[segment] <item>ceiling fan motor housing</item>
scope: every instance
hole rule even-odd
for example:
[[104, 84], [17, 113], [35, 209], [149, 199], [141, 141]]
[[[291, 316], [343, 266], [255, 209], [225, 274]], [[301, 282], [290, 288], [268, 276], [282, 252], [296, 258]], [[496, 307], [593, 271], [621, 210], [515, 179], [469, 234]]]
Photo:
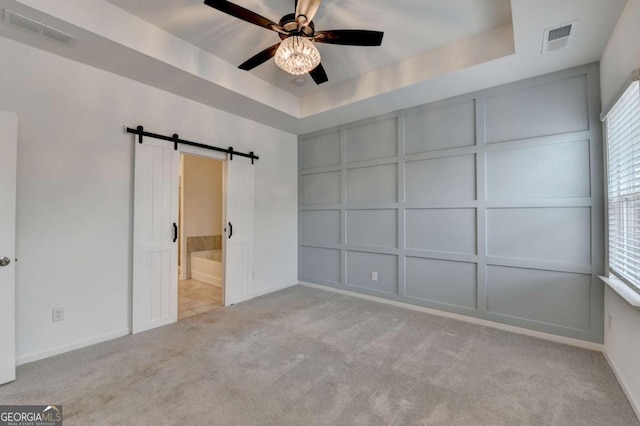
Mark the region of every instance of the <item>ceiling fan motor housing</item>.
[[300, 26], [296, 19], [295, 14], [291, 13], [283, 16], [280, 20], [279, 24], [288, 34], [279, 33], [280, 38], [284, 40], [286, 38], [293, 35], [299, 35], [309, 37], [313, 37], [315, 32], [315, 26], [313, 21], [308, 22], [305, 26]]

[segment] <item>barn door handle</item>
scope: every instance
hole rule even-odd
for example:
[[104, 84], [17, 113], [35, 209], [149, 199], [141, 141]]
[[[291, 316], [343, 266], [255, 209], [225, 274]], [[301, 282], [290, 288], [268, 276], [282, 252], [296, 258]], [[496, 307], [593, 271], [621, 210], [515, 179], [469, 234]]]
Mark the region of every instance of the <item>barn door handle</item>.
[[229, 234], [228, 238], [230, 239], [232, 236], [233, 232], [233, 228], [231, 222], [227, 223], [229, 224]]
[[173, 229], [174, 235], [173, 240], [174, 244], [177, 240], [178, 236], [178, 230], [177, 225], [174, 221], [173, 225]]

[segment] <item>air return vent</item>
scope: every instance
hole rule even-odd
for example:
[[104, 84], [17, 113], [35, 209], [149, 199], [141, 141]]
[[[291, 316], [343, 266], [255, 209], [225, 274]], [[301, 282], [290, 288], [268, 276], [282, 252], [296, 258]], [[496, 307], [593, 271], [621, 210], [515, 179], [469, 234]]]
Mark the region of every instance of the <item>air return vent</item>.
[[34, 20], [18, 14], [7, 9], [4, 9], [4, 21], [5, 23], [44, 37], [63, 45], [70, 47], [75, 43], [76, 38], [68, 34]]
[[544, 31], [544, 35], [542, 53], [562, 50], [570, 46], [575, 31], [576, 21], [557, 27], [549, 28]]

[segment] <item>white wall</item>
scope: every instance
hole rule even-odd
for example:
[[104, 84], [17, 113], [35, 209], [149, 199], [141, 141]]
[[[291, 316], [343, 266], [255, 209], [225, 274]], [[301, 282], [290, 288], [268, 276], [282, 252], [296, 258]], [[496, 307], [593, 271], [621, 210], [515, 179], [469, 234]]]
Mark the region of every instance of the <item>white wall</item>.
[[[133, 148], [133, 137], [123, 133], [123, 125], [143, 125], [150, 131], [165, 134], [178, 133], [181, 138], [254, 152], [262, 158], [256, 163], [255, 270], [254, 295], [297, 283], [297, 157], [295, 136], [112, 74], [0, 38], [0, 51], [4, 58], [0, 81], [0, 109], [18, 112], [19, 120], [17, 219], [17, 354], [21, 363], [127, 333], [130, 322]], [[56, 323], [51, 322], [51, 308], [61, 306], [66, 308], [66, 320]]]
[[[620, 380], [636, 412], [640, 418], [640, 311], [634, 309], [613, 291], [607, 287], [605, 294], [605, 323], [611, 315], [611, 328], [605, 327], [605, 352]], [[640, 25], [640, 0], [628, 0], [626, 7], [606, 47], [601, 60], [601, 83], [603, 108], [607, 107], [633, 69], [640, 68], [640, 45], [637, 41], [637, 36]]]
[[184, 231], [185, 237], [218, 235], [222, 235], [222, 162], [200, 157], [185, 155], [183, 163], [183, 197]]

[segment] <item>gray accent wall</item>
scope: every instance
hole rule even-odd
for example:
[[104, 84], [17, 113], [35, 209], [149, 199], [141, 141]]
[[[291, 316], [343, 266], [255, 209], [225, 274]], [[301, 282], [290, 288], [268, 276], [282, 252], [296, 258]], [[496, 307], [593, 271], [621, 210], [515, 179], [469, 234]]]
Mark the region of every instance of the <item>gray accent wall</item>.
[[310, 134], [299, 137], [300, 175], [299, 281], [314, 283], [594, 342], [603, 341], [603, 287], [596, 275], [603, 273], [603, 187], [598, 64], [591, 64]]

